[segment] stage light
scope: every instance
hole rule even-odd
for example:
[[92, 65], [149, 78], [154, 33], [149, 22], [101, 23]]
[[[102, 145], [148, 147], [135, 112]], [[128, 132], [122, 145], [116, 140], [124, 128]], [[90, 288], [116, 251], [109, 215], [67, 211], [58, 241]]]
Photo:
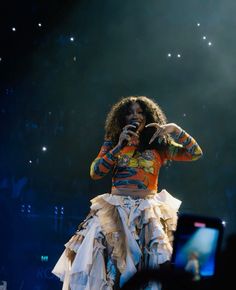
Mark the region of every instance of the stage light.
[[27, 208], [27, 213], [31, 213], [31, 205], [28, 205]]
[[57, 216], [63, 216], [64, 214], [64, 206], [54, 206], [54, 215]]
[[181, 54], [177, 54], [177, 58], [181, 58]]
[[32, 206], [29, 204], [22, 204], [21, 207], [21, 211], [20, 209], [21, 213], [25, 213], [30, 214], [32, 209]]
[[37, 26], [42, 27], [42, 24], [40, 23], [37, 24], [39, 25]]
[[73, 42], [74, 42], [74, 37], [70, 37], [70, 41]]
[[15, 27], [14, 27], [12, 27], [12, 31], [14, 31], [15, 33], [16, 29]]
[[206, 40], [206, 36], [203, 36], [202, 39], [205, 40]]
[[24, 213], [25, 211], [25, 205], [23, 203], [21, 206], [21, 212]]
[[208, 46], [212, 46], [212, 42], [208, 42]]
[[58, 207], [56, 206], [54, 206], [54, 214], [57, 215], [58, 215]]
[[171, 53], [168, 53], [167, 56], [168, 57], [170, 58], [172, 56]]
[[200, 25], [200, 23], [197, 23], [198, 28]]
[[47, 147], [43, 146], [42, 149], [42, 151], [45, 151], [43, 152], [47, 151]]

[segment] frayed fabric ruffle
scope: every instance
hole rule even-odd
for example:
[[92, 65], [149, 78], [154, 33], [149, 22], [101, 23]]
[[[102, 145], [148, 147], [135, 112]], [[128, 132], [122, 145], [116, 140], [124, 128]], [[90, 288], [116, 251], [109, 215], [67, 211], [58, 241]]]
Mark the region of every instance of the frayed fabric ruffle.
[[62, 290], [110, 290], [114, 289], [114, 284], [119, 283], [121, 287], [136, 271], [146, 267], [154, 268], [163, 263], [170, 260], [172, 252], [172, 233], [176, 229], [177, 221], [177, 214], [181, 201], [175, 198], [164, 189], [160, 192], [143, 198], [134, 198], [130, 196], [116, 195], [107, 193], [99, 195], [91, 200], [91, 210], [88, 216], [79, 226], [78, 230], [65, 246], [65, 250], [55, 266], [52, 273], [59, 277], [63, 284]]

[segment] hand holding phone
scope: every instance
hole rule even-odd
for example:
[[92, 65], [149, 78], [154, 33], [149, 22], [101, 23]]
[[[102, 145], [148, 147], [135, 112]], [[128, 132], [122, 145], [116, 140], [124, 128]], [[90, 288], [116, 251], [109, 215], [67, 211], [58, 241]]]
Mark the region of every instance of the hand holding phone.
[[179, 216], [176, 232], [174, 234], [172, 262], [174, 268], [183, 270], [192, 274], [194, 281], [197, 281], [215, 276], [218, 268], [218, 261], [222, 243], [224, 228], [223, 222], [221, 219], [217, 218], [188, 214], [183, 214]]

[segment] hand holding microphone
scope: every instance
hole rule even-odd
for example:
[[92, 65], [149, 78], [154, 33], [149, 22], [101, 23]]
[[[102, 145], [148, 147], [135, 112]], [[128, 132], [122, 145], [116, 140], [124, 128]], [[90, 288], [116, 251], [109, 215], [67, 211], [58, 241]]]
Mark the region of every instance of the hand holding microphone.
[[132, 136], [139, 138], [139, 136], [137, 132], [138, 129], [140, 124], [136, 121], [131, 121], [128, 125], [124, 126], [124, 127], [120, 135], [118, 143], [119, 146], [124, 146], [130, 141]]

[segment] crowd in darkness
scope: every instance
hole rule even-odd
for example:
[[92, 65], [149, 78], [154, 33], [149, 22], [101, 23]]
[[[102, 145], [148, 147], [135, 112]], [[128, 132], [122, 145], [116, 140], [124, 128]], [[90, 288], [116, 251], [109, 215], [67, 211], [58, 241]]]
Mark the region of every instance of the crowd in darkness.
[[123, 290], [127, 290], [131, 289], [136, 290], [140, 290], [150, 282], [154, 282], [161, 283], [163, 290], [219, 290], [225, 288], [231, 288], [234, 282], [234, 262], [236, 258], [236, 234], [234, 233], [227, 238], [227, 241], [224, 247], [222, 247], [218, 262], [216, 265], [216, 274], [208, 279], [204, 279], [197, 281], [193, 281], [193, 277], [191, 274], [184, 271], [176, 270], [173, 265], [155, 270], [147, 270], [139, 272], [132, 277], [130, 279], [121, 289]]

